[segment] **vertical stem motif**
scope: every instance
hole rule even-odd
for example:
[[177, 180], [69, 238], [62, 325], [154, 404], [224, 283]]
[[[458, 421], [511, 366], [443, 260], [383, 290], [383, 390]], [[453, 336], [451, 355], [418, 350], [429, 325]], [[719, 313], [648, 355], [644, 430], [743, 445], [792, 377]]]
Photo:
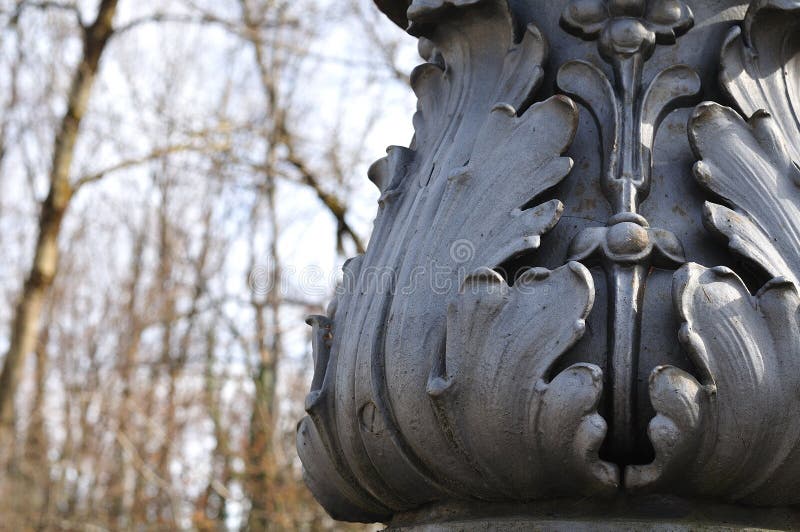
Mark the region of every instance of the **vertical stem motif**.
[[609, 435], [614, 454], [623, 457], [628, 455], [634, 450], [636, 431], [635, 423], [636, 399], [636, 381], [638, 369], [641, 323], [641, 310], [646, 280], [647, 269], [643, 264], [625, 265], [612, 263], [606, 268], [611, 295], [610, 308], [611, 318], [610, 322], [611, 354], [608, 371], [612, 394], [612, 420]]
[[[612, 259], [607, 261], [606, 270], [610, 292], [610, 356], [607, 363], [612, 396], [611, 401], [612, 422], [609, 432], [611, 447], [616, 458], [623, 460], [634, 451], [636, 440], [636, 382], [640, 349], [641, 309], [646, 281], [647, 259], [637, 264], [623, 264]], [[641, 99], [641, 83], [644, 60], [644, 53], [640, 52], [628, 57], [611, 56], [611, 61], [615, 75], [616, 110], [619, 117], [616, 133], [619, 152], [615, 158], [617, 164], [610, 168], [605, 177], [604, 189], [616, 215], [638, 213], [639, 204], [650, 184], [650, 168], [645, 169], [641, 159], [641, 115], [638, 104]]]
[[643, 172], [638, 146], [641, 136], [640, 114], [636, 104], [640, 99], [640, 85], [644, 60], [639, 53], [632, 57], [614, 60], [614, 69], [617, 80], [616, 91], [616, 104], [617, 112], [620, 117], [617, 130], [617, 144], [620, 152], [616, 158], [617, 165], [609, 169], [604, 186], [608, 200], [610, 201], [616, 214], [637, 212], [640, 200], [640, 191], [649, 187], [650, 172]]
[[571, 61], [559, 70], [558, 84], [561, 89], [584, 105], [591, 113], [602, 136], [604, 163], [601, 184], [614, 213], [605, 228], [591, 228], [578, 235], [572, 245], [571, 260], [599, 259], [606, 273], [609, 290], [609, 346], [607, 370], [611, 393], [608, 403], [610, 412], [610, 453], [617, 462], [628, 463], [633, 459], [638, 431], [636, 424], [637, 379], [643, 302], [648, 270], [652, 266], [676, 266], [684, 262], [682, 246], [674, 235], [663, 230], [651, 229], [646, 219], [638, 214], [640, 203], [649, 195], [652, 167], [652, 150], [656, 130], [668, 113], [700, 92], [700, 80], [696, 73], [687, 66], [675, 66], [661, 71], [646, 88], [642, 83], [644, 63], [651, 57], [657, 42], [667, 42], [671, 31], [684, 32], [691, 26], [691, 11], [684, 5], [674, 28], [654, 27], [646, 18], [661, 0], [621, 3], [609, 0], [601, 13], [590, 13], [578, 4], [566, 10], [561, 22], [565, 29], [585, 39], [598, 39], [599, 54], [612, 67], [614, 78], [613, 84], [601, 70], [587, 62]]

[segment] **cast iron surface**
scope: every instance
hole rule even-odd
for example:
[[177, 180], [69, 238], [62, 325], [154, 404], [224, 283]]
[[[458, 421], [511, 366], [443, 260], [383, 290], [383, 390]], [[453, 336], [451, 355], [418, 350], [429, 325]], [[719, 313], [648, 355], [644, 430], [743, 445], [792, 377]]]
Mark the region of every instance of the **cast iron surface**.
[[315, 372], [305, 418], [298, 427], [298, 447], [310, 488], [335, 519], [386, 522], [424, 507], [472, 500], [487, 504], [526, 504], [563, 497], [602, 502], [645, 493], [725, 504], [788, 507], [800, 502], [800, 342], [798, 282], [800, 274], [800, 1], [796, 0], [510, 0], [378, 0], [380, 9], [418, 38], [424, 62], [410, 77], [419, 101], [411, 147], [392, 147], [369, 171], [382, 196], [368, 252], [346, 263], [343, 285], [326, 316], [313, 316]]

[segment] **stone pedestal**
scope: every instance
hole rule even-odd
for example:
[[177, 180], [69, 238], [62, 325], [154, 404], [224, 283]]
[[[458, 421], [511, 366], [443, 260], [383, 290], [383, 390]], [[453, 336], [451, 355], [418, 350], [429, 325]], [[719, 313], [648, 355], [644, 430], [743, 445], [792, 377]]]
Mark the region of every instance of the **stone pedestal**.
[[297, 437], [309, 487], [335, 519], [385, 522], [400, 530], [661, 529], [798, 528], [794, 508], [800, 501], [800, 295], [800, 0], [378, 0], [380, 9], [418, 38], [423, 63], [410, 77], [419, 101], [411, 147], [391, 147], [368, 175], [382, 193], [368, 252], [346, 263], [343, 285], [326, 316], [313, 316], [315, 373]]

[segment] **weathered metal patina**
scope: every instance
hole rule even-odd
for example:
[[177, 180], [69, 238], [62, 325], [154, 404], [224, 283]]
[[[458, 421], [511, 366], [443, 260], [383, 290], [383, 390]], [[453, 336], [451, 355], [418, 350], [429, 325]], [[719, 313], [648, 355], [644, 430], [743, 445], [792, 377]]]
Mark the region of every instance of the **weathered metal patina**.
[[376, 0], [383, 12], [418, 38], [423, 63], [411, 76], [419, 101], [411, 147], [392, 147], [369, 171], [382, 196], [368, 252], [346, 263], [344, 285], [326, 316], [313, 317], [315, 374], [297, 440], [310, 488], [333, 517], [344, 520], [387, 522], [398, 528], [613, 529], [620, 526], [674, 529], [737, 526], [788, 529], [800, 526], [794, 507], [800, 502], [800, 110], [800, 0]]

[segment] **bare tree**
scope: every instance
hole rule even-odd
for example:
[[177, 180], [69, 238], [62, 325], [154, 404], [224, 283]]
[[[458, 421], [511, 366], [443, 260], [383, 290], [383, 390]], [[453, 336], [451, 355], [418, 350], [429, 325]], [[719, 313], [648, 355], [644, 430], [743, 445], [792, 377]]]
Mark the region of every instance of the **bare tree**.
[[[345, 96], [396, 78], [383, 58], [338, 55], [324, 48], [325, 30], [318, 19], [359, 28], [357, 14], [317, 0], [163, 0], [77, 2], [20, 0], [0, 12], [0, 71], [6, 72], [8, 92], [0, 97], [0, 179], [15, 195], [0, 207], [0, 232], [5, 250], [0, 289], [16, 299], [17, 307], [0, 309], [0, 344], [6, 352], [0, 377], [0, 450], [10, 459], [0, 480], [0, 509], [4, 525], [17, 529], [174, 529], [319, 530], [334, 526], [303, 486], [294, 447], [294, 420], [301, 412], [309, 369], [303, 313], [321, 313], [326, 294], [305, 292], [291, 272], [305, 258], [300, 235], [309, 233], [323, 263], [365, 250], [367, 229], [354, 202], [367, 157], [378, 150], [369, 142], [381, 102], [368, 112], [368, 128], [352, 129], [343, 103], [335, 101], [329, 121], [317, 120], [310, 79], [327, 64], [345, 72], [341, 90]], [[314, 229], [303, 218], [321, 212]], [[48, 81], [31, 88], [31, 79]]]
[[117, 7], [117, 0], [101, 0], [97, 15], [92, 24], [83, 29], [83, 55], [75, 71], [66, 112], [54, 141], [53, 157], [50, 175], [50, 188], [47, 196], [41, 207], [38, 235], [34, 256], [14, 317], [10, 342], [0, 374], [0, 445], [8, 445], [13, 432], [14, 416], [14, 400], [19, 381], [20, 369], [25, 356], [33, 351], [47, 291], [53, 282], [58, 264], [58, 240], [64, 215], [75, 191], [71, 183], [71, 170], [75, 147], [81, 123], [85, 114], [103, 53], [113, 32], [113, 20]]

